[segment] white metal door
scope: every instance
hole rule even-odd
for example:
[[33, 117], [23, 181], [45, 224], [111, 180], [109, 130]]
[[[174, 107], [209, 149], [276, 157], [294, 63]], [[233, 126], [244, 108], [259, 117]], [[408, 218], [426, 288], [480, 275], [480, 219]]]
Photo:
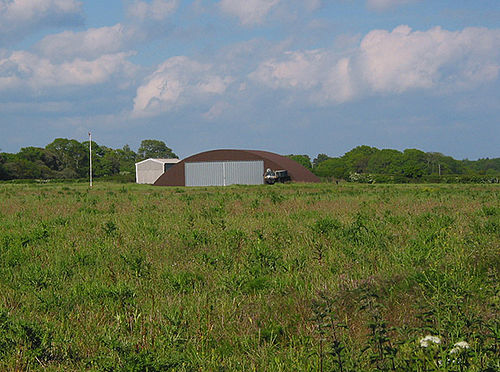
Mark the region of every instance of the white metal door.
[[228, 161], [206, 162], [201, 162], [185, 163], [185, 182], [186, 186], [223, 186], [235, 184], [263, 184], [264, 165], [262, 160], [258, 161]]

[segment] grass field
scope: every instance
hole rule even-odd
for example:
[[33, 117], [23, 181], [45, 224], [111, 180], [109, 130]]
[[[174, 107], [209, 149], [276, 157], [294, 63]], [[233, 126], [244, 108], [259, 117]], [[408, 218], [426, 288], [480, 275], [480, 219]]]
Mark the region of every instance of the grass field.
[[[305, 185], [235, 186], [224, 188], [156, 188], [151, 186], [98, 184], [90, 191], [86, 185], [0, 185], [0, 370], [207, 371], [369, 371], [373, 370], [452, 371], [500, 371], [500, 187], [496, 185]], [[422, 341], [428, 334], [439, 338]]]

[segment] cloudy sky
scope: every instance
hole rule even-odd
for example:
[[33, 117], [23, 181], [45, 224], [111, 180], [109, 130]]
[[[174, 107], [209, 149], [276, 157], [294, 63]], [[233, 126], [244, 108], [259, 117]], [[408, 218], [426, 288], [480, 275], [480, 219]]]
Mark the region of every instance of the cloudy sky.
[[252, 148], [284, 153], [341, 155], [355, 146], [364, 144], [381, 148], [417, 148], [427, 151], [437, 151], [460, 158], [500, 157], [500, 2], [495, 0], [244, 0], [0, 0], [0, 150], [15, 153], [22, 147], [45, 145], [58, 137], [86, 140], [90, 129], [96, 142], [115, 148], [128, 144], [136, 150], [142, 139], [161, 139], [181, 157], [214, 148]]

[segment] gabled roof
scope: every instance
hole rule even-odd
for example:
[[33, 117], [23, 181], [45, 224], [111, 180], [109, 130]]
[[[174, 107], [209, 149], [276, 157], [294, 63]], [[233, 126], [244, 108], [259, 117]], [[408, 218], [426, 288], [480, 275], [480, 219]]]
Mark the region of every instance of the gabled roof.
[[170, 163], [174, 164], [180, 162], [181, 160], [177, 158], [165, 158], [161, 159], [160, 158], [156, 159], [152, 159], [164, 163]]
[[163, 164], [175, 164], [181, 161], [180, 159], [174, 158], [164, 159], [166, 158], [149, 158], [142, 161], [135, 163], [136, 165], [141, 164], [146, 162], [151, 161]]

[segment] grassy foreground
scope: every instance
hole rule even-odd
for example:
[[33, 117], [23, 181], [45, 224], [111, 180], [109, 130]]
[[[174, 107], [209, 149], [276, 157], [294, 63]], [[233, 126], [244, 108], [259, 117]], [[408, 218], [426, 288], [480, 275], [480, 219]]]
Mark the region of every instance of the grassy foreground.
[[102, 184], [89, 191], [86, 185], [0, 185], [0, 370], [17, 370], [236, 371], [369, 371], [373, 370], [454, 371], [499, 371], [500, 367], [500, 189], [499, 185], [306, 185], [236, 186], [224, 188], [156, 188], [151, 186]]

